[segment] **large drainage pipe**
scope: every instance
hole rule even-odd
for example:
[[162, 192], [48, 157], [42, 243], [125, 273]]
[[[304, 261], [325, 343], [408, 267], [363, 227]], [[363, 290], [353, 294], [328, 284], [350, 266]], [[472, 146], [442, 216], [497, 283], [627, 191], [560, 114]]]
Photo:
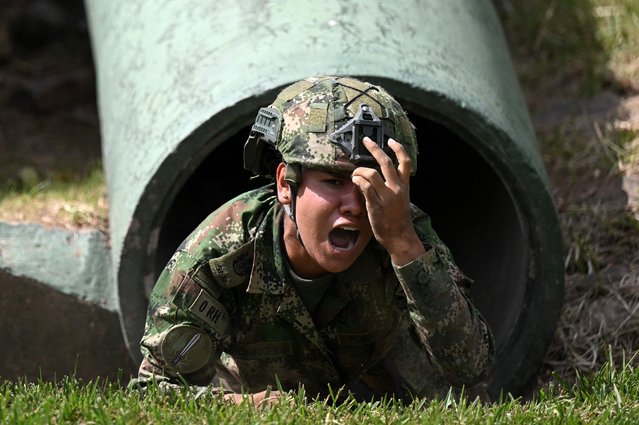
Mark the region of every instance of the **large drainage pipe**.
[[134, 360], [140, 360], [138, 345], [143, 329], [148, 294], [161, 269], [181, 240], [211, 211], [232, 196], [261, 182], [251, 181], [241, 165], [242, 146], [257, 109], [271, 101], [278, 88], [305, 77], [320, 74], [344, 74], [358, 76], [384, 86], [404, 105], [417, 128], [420, 153], [419, 171], [412, 184], [413, 201], [431, 215], [436, 230], [451, 249], [463, 270], [476, 281], [472, 296], [492, 327], [497, 343], [497, 360], [486, 382], [490, 392], [521, 390], [540, 364], [556, 324], [563, 293], [562, 241], [559, 224], [533, 131], [496, 14], [490, 0], [417, 0], [351, 2], [343, 0], [308, 1], [292, 0], [272, 2], [259, 0], [202, 2], [193, 0], [155, 2], [86, 0], [97, 71], [104, 160], [108, 183], [113, 263], [117, 282], [122, 330]]

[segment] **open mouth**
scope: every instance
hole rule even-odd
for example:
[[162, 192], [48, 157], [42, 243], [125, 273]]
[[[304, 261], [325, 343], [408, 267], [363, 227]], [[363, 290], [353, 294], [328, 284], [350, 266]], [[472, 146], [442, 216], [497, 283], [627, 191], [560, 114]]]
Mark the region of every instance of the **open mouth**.
[[347, 227], [340, 227], [332, 230], [329, 234], [329, 239], [332, 246], [338, 250], [344, 250], [344, 251], [352, 249], [355, 245], [358, 239], [360, 233], [358, 229]]

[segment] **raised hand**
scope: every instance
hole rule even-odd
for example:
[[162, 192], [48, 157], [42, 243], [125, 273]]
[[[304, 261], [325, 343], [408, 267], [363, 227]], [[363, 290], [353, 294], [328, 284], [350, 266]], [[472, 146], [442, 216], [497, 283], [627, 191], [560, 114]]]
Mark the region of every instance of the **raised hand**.
[[409, 193], [410, 169], [410, 158], [401, 144], [389, 138], [389, 146], [396, 154], [398, 161], [398, 165], [396, 169], [392, 160], [378, 145], [366, 136], [363, 143], [379, 164], [381, 173], [376, 169], [365, 167], [359, 167], [353, 171], [351, 178], [364, 196], [369, 220], [374, 236], [387, 250], [394, 264], [402, 266], [412, 261], [425, 252], [424, 248], [415, 232], [410, 219], [410, 197]]

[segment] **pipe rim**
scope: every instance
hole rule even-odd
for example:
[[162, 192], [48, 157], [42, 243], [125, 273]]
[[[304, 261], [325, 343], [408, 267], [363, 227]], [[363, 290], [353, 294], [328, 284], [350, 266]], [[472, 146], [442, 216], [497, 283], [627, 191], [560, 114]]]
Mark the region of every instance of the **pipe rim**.
[[[441, 94], [410, 86], [398, 80], [364, 77], [364, 79], [380, 81], [403, 105], [410, 104], [412, 113], [440, 123], [468, 143], [495, 171], [509, 193], [521, 222], [528, 225], [524, 231], [533, 254], [529, 257], [528, 278], [525, 284], [526, 314], [521, 314], [510, 335], [508, 345], [498, 351], [495, 364], [501, 366], [492, 370], [487, 380], [490, 386], [518, 392], [535, 372], [521, 363], [512, 364], [512, 353], [523, 352], [539, 364], [554, 333], [546, 330], [555, 328], [563, 299], [563, 250], [558, 217], [546, 181], [537, 173], [530, 173], [534, 181], [524, 185], [519, 171], [513, 168], [514, 164], [522, 164], [530, 169], [535, 169], [518, 149], [510, 149], [511, 162], [507, 162], [485, 141], [495, 139], [513, 143], [505, 133], [488, 122], [477, 112], [463, 107]], [[158, 232], [177, 193], [195, 169], [199, 167], [204, 159], [232, 135], [251, 123], [256, 104], [267, 104], [279, 88], [273, 88], [254, 98], [246, 99], [217, 113], [179, 144], [177, 151], [167, 157], [158, 168], [139, 201], [123, 242], [121, 260], [117, 271], [121, 329], [129, 352], [137, 364], [142, 359], [138, 348], [143, 328], [138, 325], [146, 320], [146, 295], [142, 285], [133, 284], [140, 279], [145, 279], [147, 288], [155, 282], [153, 267], [154, 246], [157, 242]], [[145, 226], [143, 221], [152, 205], [156, 205], [151, 225]], [[530, 317], [532, 312], [538, 311], [551, 310], [548, 317]], [[469, 127], [468, 122], [486, 123], [489, 125]], [[545, 258], [549, 255], [554, 261], [534, 261], [535, 258]], [[187, 161], [180, 158], [197, 158], [197, 162]], [[537, 290], [538, 281], [543, 285], [543, 291]], [[171, 180], [171, 185], [163, 186], [162, 182]], [[551, 218], [544, 211], [554, 212]], [[512, 187], [505, 182], [514, 182]], [[540, 229], [554, 229], [549, 232]]]

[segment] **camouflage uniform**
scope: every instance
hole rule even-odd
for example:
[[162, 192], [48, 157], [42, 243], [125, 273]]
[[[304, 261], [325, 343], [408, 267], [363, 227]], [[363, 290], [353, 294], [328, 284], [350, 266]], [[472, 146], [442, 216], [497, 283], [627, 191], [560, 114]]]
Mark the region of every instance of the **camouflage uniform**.
[[328, 383], [334, 389], [346, 384], [364, 393], [430, 396], [444, 392], [449, 385], [472, 384], [484, 375], [492, 357], [492, 339], [487, 326], [466, 295], [467, 280], [452, 261], [449, 251], [436, 236], [425, 214], [413, 207], [413, 222], [427, 250], [425, 255], [401, 268], [392, 266], [387, 253], [373, 240], [351, 268], [337, 276], [312, 317], [290, 282], [282, 256], [281, 235], [282, 207], [277, 203], [272, 186], [240, 195], [209, 216], [180, 247], [161, 275], [151, 296], [148, 319], [142, 344], [144, 359], [140, 368], [138, 383], [151, 379], [179, 384], [178, 374], [193, 385], [221, 384], [229, 392], [259, 392], [279, 381], [284, 389], [297, 389], [301, 383], [309, 395], [326, 394]]
[[[187, 384], [234, 392], [256, 393], [281, 384], [283, 390], [297, 389], [301, 384], [309, 396], [327, 395], [329, 386], [334, 389], [345, 386], [361, 398], [389, 394], [401, 397], [439, 395], [452, 386], [475, 383], [486, 374], [494, 353], [492, 336], [484, 320], [469, 300], [467, 292], [469, 281], [455, 265], [449, 251], [431, 228], [430, 219], [415, 206], [410, 206], [413, 225], [426, 250], [425, 254], [401, 268], [393, 265], [386, 250], [373, 239], [349, 269], [336, 276], [313, 313], [309, 311], [298, 294], [288, 272], [282, 239], [284, 212], [272, 185], [240, 195], [215, 211], [185, 240], [163, 271], [151, 295], [145, 333], [141, 344], [144, 357], [136, 382], [142, 385], [153, 379], [166, 386]], [[352, 166], [339, 147], [334, 148], [320, 137], [339, 112], [341, 121], [350, 115], [335, 106], [331, 96], [347, 101], [355, 96], [342, 92], [332, 79], [318, 93], [332, 92], [330, 96], [319, 99], [312, 94], [318, 81], [311, 78], [285, 89], [273, 105], [293, 105], [294, 113], [284, 116], [283, 134], [290, 140], [303, 136], [300, 126], [320, 134], [297, 142], [295, 149], [283, 142], [277, 147], [286, 161], [327, 168], [339, 162], [341, 170]], [[413, 128], [400, 119], [393, 119], [390, 128], [405, 144], [414, 168], [416, 155]], [[393, 111], [401, 106], [384, 97], [377, 107], [379, 116], [385, 115], [381, 105]], [[348, 86], [363, 87], [358, 80], [347, 79]], [[320, 86], [328, 80], [319, 79]]]

